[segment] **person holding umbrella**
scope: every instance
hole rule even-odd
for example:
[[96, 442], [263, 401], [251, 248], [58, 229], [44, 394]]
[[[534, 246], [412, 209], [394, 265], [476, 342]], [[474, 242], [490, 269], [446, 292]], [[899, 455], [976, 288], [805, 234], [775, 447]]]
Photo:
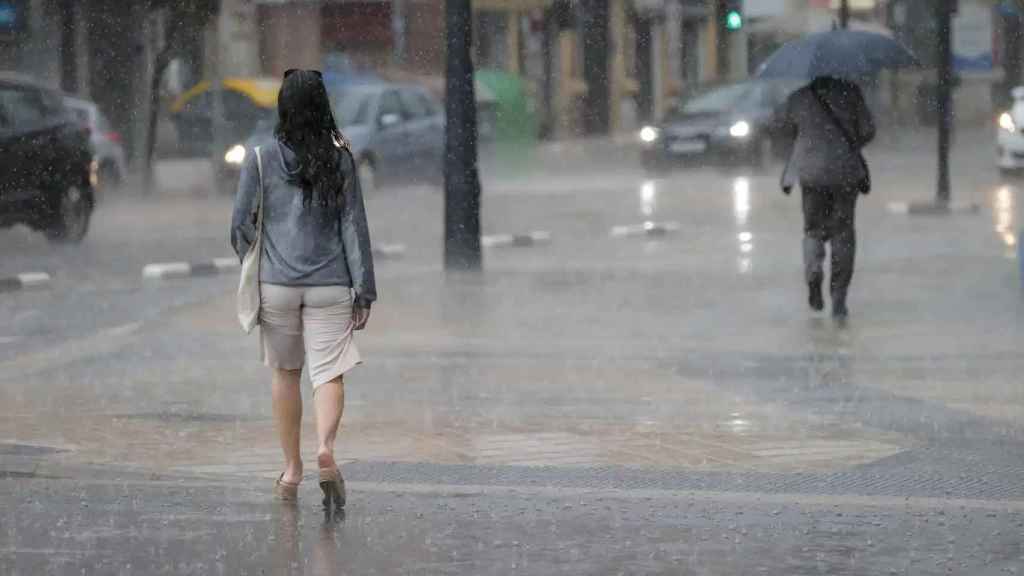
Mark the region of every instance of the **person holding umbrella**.
[[855, 83], [832, 77], [819, 77], [790, 96], [786, 104], [785, 124], [796, 136], [793, 152], [782, 178], [783, 191], [788, 195], [796, 182], [802, 188], [804, 227], [803, 252], [810, 307], [818, 312], [824, 308], [823, 286], [826, 244], [831, 243], [831, 292], [833, 317], [840, 319], [848, 317], [847, 294], [853, 275], [856, 249], [855, 210], [858, 196], [870, 192], [870, 173], [860, 150], [875, 137], [875, 125], [860, 89]]
[[796, 77], [808, 80], [809, 84], [793, 93], [787, 101], [784, 122], [789, 132], [796, 134], [793, 150], [782, 176], [782, 189], [788, 195], [796, 184], [802, 189], [804, 224], [803, 250], [809, 306], [816, 311], [824, 310], [823, 282], [826, 245], [831, 244], [831, 292], [833, 317], [842, 320], [848, 317], [847, 295], [853, 275], [856, 250], [855, 213], [858, 197], [871, 191], [871, 176], [861, 150], [875, 137], [875, 125], [857, 81], [875, 76], [882, 69], [916, 65], [917, 59], [900, 44], [888, 36], [860, 31], [834, 30], [807, 36], [784, 45], [761, 66], [758, 76], [766, 78]]

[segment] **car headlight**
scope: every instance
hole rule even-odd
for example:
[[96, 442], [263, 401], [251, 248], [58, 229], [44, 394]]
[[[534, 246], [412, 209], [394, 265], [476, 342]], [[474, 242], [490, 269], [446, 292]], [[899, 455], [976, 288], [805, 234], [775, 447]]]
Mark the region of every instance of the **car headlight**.
[[642, 142], [649, 144], [655, 142], [660, 136], [660, 132], [657, 128], [650, 126], [644, 126], [639, 133], [639, 137]]
[[998, 123], [1001, 128], [1006, 131], [1011, 133], [1016, 132], [1017, 127], [1012, 116], [1009, 112], [1004, 112], [999, 116]]
[[237, 144], [232, 147], [225, 153], [224, 160], [228, 164], [239, 166], [244, 162], [247, 152], [245, 147], [241, 144]]
[[729, 129], [729, 133], [733, 138], [737, 138], [739, 139], [748, 137], [751, 132], [751, 125], [746, 121], [741, 120], [733, 124]]

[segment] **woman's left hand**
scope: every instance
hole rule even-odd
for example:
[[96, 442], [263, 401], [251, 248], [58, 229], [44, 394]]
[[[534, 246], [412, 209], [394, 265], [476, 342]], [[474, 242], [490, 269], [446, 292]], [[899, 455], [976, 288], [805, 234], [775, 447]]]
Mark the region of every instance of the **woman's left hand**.
[[370, 316], [370, 308], [367, 308], [357, 305], [353, 309], [353, 321], [355, 330], [362, 330], [365, 328]]

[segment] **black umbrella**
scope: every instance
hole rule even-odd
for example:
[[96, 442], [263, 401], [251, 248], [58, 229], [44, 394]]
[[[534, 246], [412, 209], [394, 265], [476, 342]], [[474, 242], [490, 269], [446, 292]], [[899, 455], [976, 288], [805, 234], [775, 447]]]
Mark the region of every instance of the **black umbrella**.
[[881, 69], [909, 67], [919, 65], [917, 58], [899, 42], [882, 34], [864, 31], [834, 30], [829, 32], [815, 33], [787, 43], [769, 57], [759, 68], [758, 76], [768, 78], [800, 78], [811, 79], [824, 76], [857, 80], [877, 74]]

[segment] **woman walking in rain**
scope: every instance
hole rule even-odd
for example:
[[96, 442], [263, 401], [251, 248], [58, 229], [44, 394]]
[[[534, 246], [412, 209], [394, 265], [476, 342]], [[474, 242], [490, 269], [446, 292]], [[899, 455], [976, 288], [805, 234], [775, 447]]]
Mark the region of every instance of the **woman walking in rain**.
[[803, 253], [810, 308], [816, 311], [824, 310], [823, 284], [826, 243], [831, 247], [831, 271], [830, 286], [833, 318], [844, 319], [848, 316], [847, 295], [853, 275], [856, 249], [855, 212], [858, 196], [870, 192], [870, 173], [860, 150], [874, 138], [876, 128], [859, 86], [849, 81], [828, 77], [818, 77], [809, 85], [793, 93], [787, 102], [785, 120], [790, 130], [796, 134], [794, 149], [782, 177], [782, 189], [787, 195], [796, 183], [802, 190], [804, 225]]
[[255, 245], [258, 263], [259, 317], [262, 360], [272, 369], [273, 408], [286, 466], [274, 486], [278, 498], [294, 502], [303, 473], [300, 442], [302, 412], [300, 376], [305, 363], [312, 386], [318, 443], [317, 458], [320, 484], [328, 510], [345, 506], [345, 485], [334, 456], [334, 445], [344, 406], [344, 375], [361, 361], [352, 333], [365, 327], [376, 295], [370, 240], [362, 196], [354, 159], [336, 124], [320, 72], [306, 70], [290, 70], [285, 73], [278, 104], [279, 117], [274, 141], [250, 152], [242, 171], [233, 213], [231, 240], [237, 255], [245, 257]]

